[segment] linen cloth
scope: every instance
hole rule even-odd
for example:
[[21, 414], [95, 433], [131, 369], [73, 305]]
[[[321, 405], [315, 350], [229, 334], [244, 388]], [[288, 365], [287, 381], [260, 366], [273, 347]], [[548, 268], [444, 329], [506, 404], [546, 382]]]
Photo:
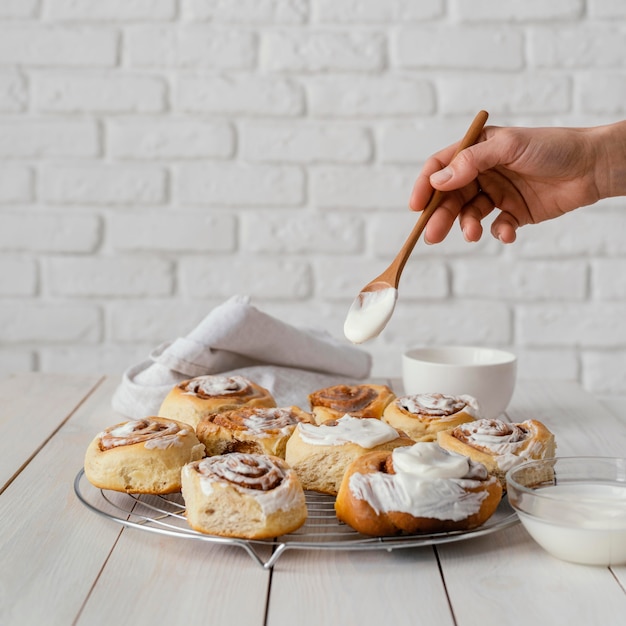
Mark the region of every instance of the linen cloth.
[[333, 385], [354, 383], [369, 376], [371, 369], [371, 354], [348, 344], [342, 344], [325, 331], [317, 329], [297, 328], [263, 312], [251, 305], [249, 296], [234, 296], [213, 310], [188, 335], [160, 345], [150, 354], [149, 359], [126, 370], [112, 400], [113, 409], [128, 418], [139, 419], [149, 416], [156, 416], [163, 400], [172, 387], [184, 380], [208, 374], [241, 375], [268, 389], [279, 406], [295, 405], [308, 410], [307, 395], [317, 389]]

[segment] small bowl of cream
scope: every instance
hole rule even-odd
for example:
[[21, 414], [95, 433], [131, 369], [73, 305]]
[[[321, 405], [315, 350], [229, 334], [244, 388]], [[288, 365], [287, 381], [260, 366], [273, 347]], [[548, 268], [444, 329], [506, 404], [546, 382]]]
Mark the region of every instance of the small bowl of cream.
[[605, 566], [626, 564], [626, 458], [600, 457], [558, 457], [551, 459], [529, 461], [509, 470], [506, 476], [508, 500], [516, 512], [522, 524], [533, 539], [550, 554], [562, 560], [580, 564]]

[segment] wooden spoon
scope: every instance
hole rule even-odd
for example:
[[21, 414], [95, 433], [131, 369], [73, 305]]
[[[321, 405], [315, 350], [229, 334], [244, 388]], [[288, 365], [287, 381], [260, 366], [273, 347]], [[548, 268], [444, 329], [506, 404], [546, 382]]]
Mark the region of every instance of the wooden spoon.
[[[405, 265], [429, 219], [440, 204], [443, 194], [440, 190], [435, 190], [428, 203], [398, 254], [386, 270], [364, 287], [352, 304], [344, 325], [344, 334], [352, 343], [361, 343], [378, 335], [386, 325], [393, 312], [397, 298], [397, 290], [400, 278]], [[476, 143], [488, 118], [488, 112], [480, 111], [476, 116], [459, 145], [453, 158], [462, 150]]]

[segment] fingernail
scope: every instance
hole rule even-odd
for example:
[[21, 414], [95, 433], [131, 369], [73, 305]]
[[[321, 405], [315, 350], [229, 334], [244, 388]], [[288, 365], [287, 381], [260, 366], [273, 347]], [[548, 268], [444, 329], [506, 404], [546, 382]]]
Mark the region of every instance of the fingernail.
[[451, 168], [447, 167], [443, 169], [436, 172], [431, 175], [430, 179], [431, 183], [437, 184], [441, 184], [446, 182], [452, 178], [453, 173]]

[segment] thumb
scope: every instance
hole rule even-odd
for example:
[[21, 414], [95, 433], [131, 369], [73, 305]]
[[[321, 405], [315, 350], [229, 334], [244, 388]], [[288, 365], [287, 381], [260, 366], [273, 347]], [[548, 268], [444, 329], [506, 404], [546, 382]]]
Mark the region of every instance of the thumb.
[[432, 186], [443, 191], [448, 191], [461, 188], [473, 181], [479, 174], [505, 162], [505, 153], [499, 142], [493, 138], [469, 147], [463, 150], [444, 168], [432, 174], [429, 179]]

